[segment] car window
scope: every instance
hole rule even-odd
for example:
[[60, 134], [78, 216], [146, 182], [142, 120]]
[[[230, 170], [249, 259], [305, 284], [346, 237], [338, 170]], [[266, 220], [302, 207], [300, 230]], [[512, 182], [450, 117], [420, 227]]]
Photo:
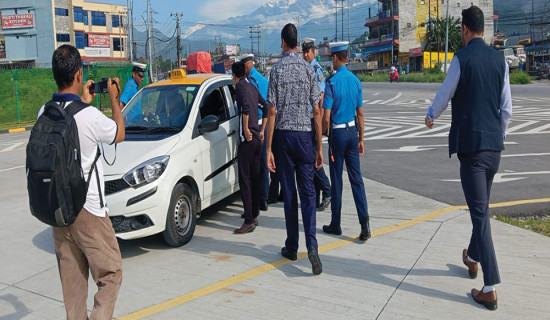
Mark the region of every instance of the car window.
[[228, 97], [233, 106], [233, 108], [230, 108], [231, 113], [230, 115], [231, 117], [236, 116], [238, 116], [238, 108], [236, 102], [236, 93], [235, 86], [232, 84], [230, 84], [224, 87], [228, 89], [227, 91]]
[[159, 127], [184, 127], [188, 118], [199, 87], [195, 85], [167, 85], [161, 86], [147, 87], [140, 91], [123, 112], [125, 119], [126, 126], [138, 126], [150, 128]]
[[223, 87], [218, 86], [208, 90], [203, 99], [202, 103], [200, 107], [200, 114], [202, 119], [209, 115], [214, 115], [218, 117], [221, 122], [225, 121], [229, 119], [229, 112], [226, 99], [225, 98], [225, 94], [223, 91]]

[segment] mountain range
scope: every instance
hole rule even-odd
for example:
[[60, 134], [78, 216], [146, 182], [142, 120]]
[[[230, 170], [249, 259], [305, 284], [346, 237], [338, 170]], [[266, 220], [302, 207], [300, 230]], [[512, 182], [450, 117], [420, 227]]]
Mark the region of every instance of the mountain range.
[[[225, 44], [240, 44], [243, 51], [249, 51], [251, 47], [250, 26], [260, 26], [264, 52], [271, 53], [280, 52], [280, 31], [285, 24], [291, 22], [298, 26], [299, 38], [314, 37], [318, 44], [325, 36], [330, 40], [353, 40], [367, 32], [369, 28], [364, 27], [365, 19], [369, 17], [369, 8], [372, 16], [377, 13], [379, 3], [375, 0], [354, 0], [344, 1], [345, 6], [343, 24], [341, 14], [343, 10], [338, 10], [338, 24], [336, 28], [335, 5], [335, 0], [275, 0], [261, 6], [249, 14], [211, 23], [194, 23], [186, 22], [182, 27], [182, 43], [184, 50], [189, 52], [204, 51], [215, 48], [214, 39], [220, 39]], [[515, 0], [494, 0], [494, 12], [499, 15], [498, 29], [511, 37], [512, 42], [529, 36], [529, 32], [525, 22], [530, 21], [534, 18], [535, 22], [544, 20], [549, 23], [548, 18], [550, 14], [550, 0], [519, 1]], [[175, 39], [158, 31], [154, 31], [155, 41], [156, 55], [170, 56], [175, 59]], [[146, 40], [146, 33], [135, 30], [133, 39], [140, 40]], [[138, 56], [145, 56], [145, 47], [142, 41], [138, 48]], [[534, 4], [534, 12], [532, 12], [531, 4]], [[254, 51], [258, 50], [255, 43]], [[335, 34], [338, 27], [338, 35]]]

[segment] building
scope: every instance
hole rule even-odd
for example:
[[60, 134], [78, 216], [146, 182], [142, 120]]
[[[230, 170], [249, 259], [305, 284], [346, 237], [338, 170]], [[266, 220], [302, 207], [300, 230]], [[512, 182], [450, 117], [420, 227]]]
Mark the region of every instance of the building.
[[0, 28], [0, 64], [7, 64], [46, 67], [51, 66], [51, 57], [54, 50], [61, 45], [70, 44], [78, 48], [83, 60], [94, 61], [103, 61], [127, 59], [127, 35], [125, 30], [126, 22], [126, 6], [98, 3], [81, 0], [0, 0], [0, 12], [2, 24]]
[[[485, 20], [485, 31], [484, 38], [487, 43], [492, 43], [494, 31], [493, 10], [493, 0], [472, 0], [466, 1], [458, 0], [433, 0], [379, 0], [379, 11], [366, 19], [365, 27], [369, 27], [369, 38], [363, 47], [363, 54], [369, 54], [371, 61], [378, 61], [380, 67], [390, 67], [392, 64], [402, 66], [404, 70], [408, 64], [410, 69], [418, 71], [436, 63], [444, 63], [444, 42], [440, 47], [439, 52], [425, 52], [427, 27], [430, 18], [445, 18], [447, 7], [449, 7], [449, 16], [456, 18], [461, 18], [461, 11], [475, 4], [484, 12]], [[452, 58], [451, 54], [448, 59]]]

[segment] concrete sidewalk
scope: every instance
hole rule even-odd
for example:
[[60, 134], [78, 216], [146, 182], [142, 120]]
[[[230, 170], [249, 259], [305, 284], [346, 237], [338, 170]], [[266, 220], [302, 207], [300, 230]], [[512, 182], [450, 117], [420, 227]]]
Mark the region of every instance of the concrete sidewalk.
[[[472, 318], [495, 319], [544, 319], [550, 314], [550, 283], [550, 238], [493, 220], [492, 229], [502, 281], [497, 287], [500, 308], [492, 312], [475, 303], [469, 293], [472, 288], [482, 288], [482, 274], [475, 280], [471, 280], [461, 260], [461, 252], [469, 240], [471, 225], [468, 212], [410, 193], [365, 179], [373, 237], [365, 243], [354, 240], [360, 229], [349, 185], [345, 177], [342, 225], [343, 235], [338, 237], [324, 234], [320, 227], [330, 222], [330, 209], [317, 214], [317, 225], [323, 272], [320, 276], [313, 276], [305, 252], [304, 235], [300, 234], [301, 254], [298, 261], [292, 262], [281, 257], [279, 253], [286, 236], [282, 203], [271, 205], [269, 211], [260, 213], [259, 227], [251, 234], [235, 235], [231, 231], [241, 224], [242, 203], [236, 195], [206, 213], [199, 221], [193, 240], [182, 248], [168, 248], [159, 237], [120, 242], [124, 266], [124, 277], [114, 316], [123, 319], [456, 319]], [[0, 319], [61, 319], [65, 317], [59, 279], [50, 230], [31, 216], [25, 203], [0, 203], [0, 211], [5, 219], [0, 228], [0, 252], [2, 259], [0, 266]], [[95, 284], [90, 280], [88, 306], [92, 307]]]

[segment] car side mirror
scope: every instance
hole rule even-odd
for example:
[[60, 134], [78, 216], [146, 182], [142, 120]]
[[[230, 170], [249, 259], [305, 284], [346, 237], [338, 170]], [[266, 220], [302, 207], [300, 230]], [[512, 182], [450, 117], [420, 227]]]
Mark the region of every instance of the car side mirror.
[[218, 130], [220, 121], [218, 117], [214, 115], [208, 115], [201, 121], [198, 127], [199, 134], [203, 135], [202, 134], [215, 131]]

